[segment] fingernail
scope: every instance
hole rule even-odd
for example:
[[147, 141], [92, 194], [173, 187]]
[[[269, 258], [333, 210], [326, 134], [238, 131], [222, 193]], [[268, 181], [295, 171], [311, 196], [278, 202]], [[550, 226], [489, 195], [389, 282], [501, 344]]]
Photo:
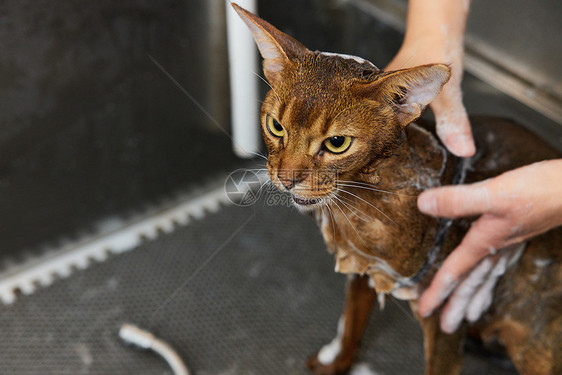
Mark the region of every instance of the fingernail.
[[430, 193], [422, 193], [418, 199], [418, 207], [421, 212], [428, 214], [433, 215], [437, 214], [437, 201], [435, 195]]

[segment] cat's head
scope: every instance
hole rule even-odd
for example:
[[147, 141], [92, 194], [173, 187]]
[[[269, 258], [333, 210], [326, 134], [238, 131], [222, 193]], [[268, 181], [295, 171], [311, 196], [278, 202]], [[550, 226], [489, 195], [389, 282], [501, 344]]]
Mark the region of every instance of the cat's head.
[[261, 109], [261, 121], [263, 136], [269, 153], [267, 166], [270, 178], [280, 190], [290, 190], [297, 206], [310, 208], [322, 203], [323, 199], [335, 194], [337, 180], [353, 180], [357, 174], [372, 166], [391, 152], [400, 134], [407, 125], [419, 117], [424, 109], [437, 95], [450, 76], [450, 69], [441, 63], [391, 72], [383, 72], [367, 61], [357, 57], [310, 51], [300, 43], [253, 14], [233, 4], [234, 8], [249, 27], [264, 60], [263, 65], [264, 73], [271, 86]]

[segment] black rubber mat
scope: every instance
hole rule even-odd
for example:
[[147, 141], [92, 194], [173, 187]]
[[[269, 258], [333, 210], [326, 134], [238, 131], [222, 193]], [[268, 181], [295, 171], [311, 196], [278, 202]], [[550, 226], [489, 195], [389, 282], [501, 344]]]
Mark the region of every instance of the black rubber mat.
[[[307, 357], [334, 336], [344, 297], [344, 276], [334, 273], [332, 257], [325, 251], [320, 234], [312, 220], [290, 209], [258, 203], [250, 207], [229, 207], [129, 252], [92, 266], [29, 296], [22, 296], [13, 306], [0, 306], [0, 374], [171, 374], [164, 361], [152, 353], [124, 346], [118, 337], [118, 328], [126, 321], [146, 328], [176, 348], [194, 374], [306, 374], [303, 364]], [[379, 375], [423, 373], [423, 355], [421, 331], [405, 304], [390, 300], [383, 312], [375, 311], [359, 359]], [[468, 355], [464, 374], [510, 374], [514, 373], [486, 360]]]

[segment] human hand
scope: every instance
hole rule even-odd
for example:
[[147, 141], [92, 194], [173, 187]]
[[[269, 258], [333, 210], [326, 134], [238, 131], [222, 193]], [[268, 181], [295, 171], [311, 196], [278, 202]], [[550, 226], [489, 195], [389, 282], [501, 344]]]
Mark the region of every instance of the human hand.
[[[386, 70], [394, 70], [432, 63], [444, 62], [450, 65], [452, 75], [450, 81], [446, 83], [441, 92], [430, 105], [435, 115], [437, 135], [448, 149], [457, 156], [466, 157], [472, 156], [475, 152], [475, 148], [469, 121], [462, 99], [461, 86], [463, 66], [462, 61], [462, 50], [453, 51], [452, 53], [442, 50], [421, 49], [421, 42], [414, 48], [404, 46], [387, 67]], [[432, 41], [422, 42], [427, 45], [438, 44]]]
[[388, 65], [385, 70], [395, 70], [433, 63], [447, 63], [451, 69], [451, 78], [440, 93], [430, 105], [435, 115], [437, 134], [446, 147], [454, 154], [461, 157], [469, 157], [475, 153], [475, 148], [469, 121], [462, 99], [461, 84], [463, 72], [464, 48], [464, 31], [469, 1], [460, 1], [438, 0], [429, 1], [421, 0], [410, 0], [408, 9], [407, 28], [405, 39], [398, 53]]
[[476, 321], [489, 305], [495, 282], [517, 254], [517, 245], [530, 238], [562, 224], [562, 159], [540, 162], [510, 171], [492, 179], [469, 185], [450, 186], [428, 190], [418, 197], [418, 208], [424, 213], [434, 216], [453, 218], [481, 215], [472, 225], [459, 246], [447, 257], [428, 288], [420, 298], [419, 311], [422, 316], [428, 316], [449, 297], [441, 313], [441, 328], [446, 332], [454, 332], [462, 320], [466, 317], [471, 321]]

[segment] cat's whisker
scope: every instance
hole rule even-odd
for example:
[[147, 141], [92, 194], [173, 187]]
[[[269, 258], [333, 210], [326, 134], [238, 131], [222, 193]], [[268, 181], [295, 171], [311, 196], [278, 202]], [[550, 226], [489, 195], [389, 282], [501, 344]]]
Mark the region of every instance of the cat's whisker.
[[417, 195], [413, 195], [398, 193], [393, 192], [367, 186], [344, 184], [338, 183], [339, 186], [341, 186], [360, 189], [383, 193], [397, 196], [401, 196], [411, 198], [416, 198], [419, 196]]
[[[267, 174], [268, 173], [262, 173], [268, 170], [267, 168], [240, 168], [241, 171], [254, 173], [258, 177], [258, 181], [260, 185], [259, 189], [255, 192], [256, 196], [259, 196], [266, 186], [270, 185], [274, 186], [273, 182], [271, 180]], [[268, 177], [264, 180], [262, 180], [259, 176], [264, 176]], [[251, 181], [254, 182], [256, 181]]]
[[263, 163], [262, 165], [260, 161], [260, 163], [256, 163], [254, 168], [247, 167], [245, 168], [239, 168], [242, 170], [246, 170], [250, 171], [255, 170], [267, 170], [267, 168]]
[[344, 189], [335, 188], [341, 192], [346, 193], [355, 197], [358, 199], [359, 199], [376, 210], [386, 218], [390, 221], [396, 225], [398, 225], [398, 224], [382, 211], [380, 209], [373, 205], [369, 202], [355, 194], [352, 193]]
[[341, 197], [334, 196], [333, 198], [339, 202], [346, 208], [348, 209], [350, 213], [351, 213], [359, 219], [361, 220], [365, 220], [360, 216], [356, 213], [356, 212], [349, 204], [344, 201], [339, 198]]
[[261, 158], [267, 161], [268, 160], [267, 157], [262, 154], [258, 152], [248, 151], [246, 151], [247, 153], [252, 154]]
[[347, 203], [339, 198], [336, 198], [339, 202], [343, 204], [343, 206], [349, 210], [351, 214], [352, 214], [360, 220], [365, 222], [369, 222], [372, 221], [368, 218], [366, 218], [361, 215], [348, 203]]
[[[257, 178], [260, 183], [264, 183], [262, 181], [270, 179], [268, 174], [267, 173], [268, 169], [266, 168], [241, 168], [232, 173], [241, 173], [241, 171], [248, 172], [253, 174], [255, 178]], [[261, 178], [263, 177], [267, 177], [265, 179]], [[249, 182], [254, 182], [252, 181], [246, 181]]]
[[[342, 196], [339, 197], [335, 196], [333, 197], [343, 204], [357, 217], [361, 220], [366, 221], [364, 222], [369, 222], [373, 220], [374, 219], [361, 210], [355, 207], [353, 207], [351, 200], [348, 199]], [[358, 212], [365, 216], [365, 218], [356, 213]]]
[[[352, 249], [354, 251], [363, 257], [367, 258], [372, 260], [379, 261], [379, 258], [360, 249], [354, 246]], [[362, 237], [358, 235], [358, 236], [364, 244], [366, 244], [365, 243]], [[330, 200], [331, 202], [335, 204], [336, 202], [332, 200]], [[336, 204], [336, 205], [340, 210], [341, 212], [341, 208]], [[337, 241], [333, 242], [337, 245]], [[357, 232], [354, 227], [355, 232], [357, 233]], [[330, 212], [332, 212], [331, 210], [330, 208]]]
[[372, 183], [360, 181], [350, 180], [344, 180], [340, 179], [336, 182], [340, 182], [354, 184], [362, 185], [375, 187], [379, 185]]
[[345, 180], [341, 180], [336, 183], [341, 186], [361, 188], [366, 190], [370, 190], [378, 192], [385, 193], [393, 195], [409, 197], [413, 198], [417, 198], [419, 196], [417, 195], [413, 195], [393, 192], [391, 191], [385, 190], [375, 187], [376, 185], [363, 182], [351, 181]]
[[266, 186], [272, 185], [270, 186], [275, 186], [271, 180], [269, 179], [262, 183], [260, 187], [256, 193], [257, 196], [259, 196]]
[[[372, 260], [379, 261], [379, 258], [360, 249], [353, 245], [352, 250], [361, 256]], [[367, 245], [363, 239], [357, 232], [353, 226], [351, 227], [354, 229], [358, 236], [365, 245]], [[356, 258], [352, 258], [353, 261], [356, 261]], [[341, 212], [341, 208], [338, 207]], [[337, 203], [335, 202], [333, 201], [333, 203]], [[346, 216], [345, 213], [344, 216]]]
[[[367, 245], [364, 240], [355, 227], [351, 222], [348, 217], [344, 212], [340, 206], [338, 204], [336, 200], [332, 200], [332, 204], [333, 202], [335, 205], [340, 211], [347, 221], [351, 227], [355, 232], [356, 233], [358, 238], [363, 242], [363, 244]], [[335, 195], [334, 198], [336, 198]]]
[[381, 210], [380, 209], [364, 199], [355, 194], [352, 193], [344, 189], [336, 189], [339, 191], [350, 195], [362, 201], [376, 210], [382, 215], [390, 221], [396, 225], [398, 225], [397, 223]]
[[241, 170], [252, 172], [258, 172], [258, 173], [260, 172], [267, 171], [267, 168], [241, 168]]
[[[232, 141], [235, 143], [237, 143], [232, 136], [220, 122], [206, 110], [204, 106], [199, 103], [192, 94], [185, 89], [164, 67], [164, 66], [157, 61], [153, 56], [147, 53], [148, 57], [159, 70], [186, 96], [201, 112], [207, 116], [212, 123]], [[238, 145], [241, 149], [248, 153], [253, 154], [262, 158], [267, 161], [267, 157], [258, 153], [245, 150], [242, 146]], [[275, 91], [269, 84], [269, 83], [256, 73], [252, 72], [256, 75], [270, 86], [280, 100], [279, 95]]]
[[415, 53], [412, 53], [410, 57], [402, 63], [398, 70], [403, 69], [410, 61], [415, 55]]
[[367, 222], [371, 220], [367, 219], [366, 219], [360, 215], [359, 214], [355, 208], [351, 205], [349, 201], [346, 201], [341, 198], [343, 197], [337, 197], [337, 196], [333, 198], [335, 199], [339, 202], [346, 208], [349, 209], [347, 210], [353, 214], [353, 216], [354, 216], [360, 220]]
[[272, 86], [267, 80], [257, 73], [255, 72], [251, 72], [255, 75], [261, 80], [267, 84], [277, 97], [277, 98], [281, 103], [281, 99], [280, 97], [276, 91]]
[[[354, 231], [359, 235], [355, 229], [355, 227], [354, 227], [349, 219], [342, 209], [338, 204], [336, 200], [331, 200], [331, 204], [332, 202], [340, 211]], [[333, 198], [335, 198], [334, 196]]]
[[324, 204], [327, 209], [330, 216], [332, 227], [333, 232], [333, 236], [334, 242], [333, 240], [334, 248], [334, 249], [337, 253], [337, 241], [335, 241], [336, 237], [336, 228], [334, 215], [329, 205], [330, 198], [327, 198], [327, 199]]
[[354, 202], [350, 199], [344, 196], [339, 196], [338, 199], [345, 201], [350, 207], [354, 208], [354, 209], [362, 214], [364, 218], [368, 218], [369, 219], [364, 221], [368, 222], [376, 220], [371, 216], [369, 215], [365, 212], [354, 205], [355, 202]]

